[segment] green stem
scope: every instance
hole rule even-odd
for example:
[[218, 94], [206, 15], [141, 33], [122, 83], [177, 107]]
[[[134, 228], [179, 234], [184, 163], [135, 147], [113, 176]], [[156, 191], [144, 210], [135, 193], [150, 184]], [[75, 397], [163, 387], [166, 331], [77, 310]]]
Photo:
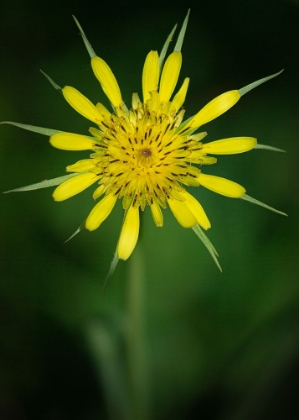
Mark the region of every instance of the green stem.
[[135, 420], [150, 420], [149, 405], [149, 383], [147, 359], [147, 349], [145, 337], [145, 324], [144, 319], [145, 307], [144, 303], [145, 289], [145, 274], [143, 264], [142, 248], [139, 243], [134, 252], [130, 260], [129, 271], [129, 279], [127, 301], [127, 344], [127, 349], [129, 376], [129, 387], [131, 398], [131, 403], [133, 418]]

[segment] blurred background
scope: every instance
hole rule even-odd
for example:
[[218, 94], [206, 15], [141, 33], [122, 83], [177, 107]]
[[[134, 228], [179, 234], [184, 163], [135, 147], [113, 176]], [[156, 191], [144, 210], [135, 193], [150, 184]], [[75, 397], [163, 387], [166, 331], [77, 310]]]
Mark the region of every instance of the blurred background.
[[[190, 6], [191, 14], [183, 49], [183, 64], [180, 81], [189, 75], [191, 82], [185, 105], [187, 117], [191, 116], [210, 100], [227, 90], [238, 89], [256, 80], [285, 69], [282, 75], [249, 93], [230, 111], [206, 126], [209, 141], [232, 136], [254, 136], [262, 143], [287, 150], [287, 154], [258, 150], [241, 155], [219, 157], [217, 166], [207, 167], [205, 172], [226, 177], [246, 186], [248, 194], [288, 214], [288, 219], [240, 200], [229, 199], [200, 188], [194, 193], [204, 207], [212, 223], [208, 236], [219, 252], [223, 273], [219, 272], [206, 250], [191, 230], [183, 230], [166, 209], [164, 229], [156, 229], [148, 210], [144, 214], [141, 239], [136, 251], [143, 263], [144, 299], [140, 313], [144, 329], [142, 342], [147, 365], [144, 381], [148, 390], [147, 419], [192, 419], [231, 420], [295, 418], [298, 411], [299, 331], [298, 198], [296, 193], [298, 174], [299, 2], [295, 0], [202, 1], [147, 3], [134, 2], [110, 3], [70, 1], [3, 0], [0, 17], [0, 121], [12, 121], [85, 134], [91, 124], [72, 110], [41, 74], [41, 68], [61, 86], [73, 85], [93, 101], [109, 104], [92, 73], [87, 53], [71, 15], [77, 17], [97, 54], [107, 61], [116, 75], [126, 103], [130, 104], [132, 91], [141, 93], [141, 74], [145, 57], [150, 50], [160, 50], [174, 23], [181, 24]], [[51, 188], [37, 191], [1, 196], [0, 365], [0, 418], [6, 420], [79, 420], [136, 418], [127, 414], [127, 379], [130, 375], [123, 333], [125, 322], [135, 324], [134, 315], [127, 316], [130, 273], [134, 272], [134, 259], [119, 264], [104, 297], [101, 291], [115, 248], [122, 220], [120, 203], [106, 222], [94, 233], [83, 231], [70, 242], [63, 243], [83, 221], [93, 205], [92, 189], [61, 203], [54, 203]], [[1, 192], [63, 175], [67, 165], [87, 156], [85, 152], [63, 152], [50, 147], [47, 137], [2, 124], [0, 131]]]

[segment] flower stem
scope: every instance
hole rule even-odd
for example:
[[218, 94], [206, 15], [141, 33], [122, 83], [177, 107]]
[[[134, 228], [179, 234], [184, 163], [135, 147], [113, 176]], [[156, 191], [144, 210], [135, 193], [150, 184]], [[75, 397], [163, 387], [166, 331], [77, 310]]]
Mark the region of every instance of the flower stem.
[[127, 344], [127, 351], [129, 375], [129, 387], [131, 398], [131, 402], [132, 412], [134, 420], [150, 420], [149, 403], [149, 380], [147, 360], [147, 349], [145, 337], [145, 324], [144, 319], [145, 307], [144, 303], [145, 287], [145, 275], [143, 261], [142, 248], [139, 243], [131, 257], [129, 269], [129, 279], [127, 301]]

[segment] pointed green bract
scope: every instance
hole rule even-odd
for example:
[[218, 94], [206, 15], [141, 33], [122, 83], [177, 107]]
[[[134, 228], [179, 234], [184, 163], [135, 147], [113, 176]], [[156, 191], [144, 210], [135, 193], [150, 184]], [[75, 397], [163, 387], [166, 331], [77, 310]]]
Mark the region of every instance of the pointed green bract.
[[180, 52], [182, 47], [185, 34], [187, 27], [190, 12], [190, 8], [184, 21], [180, 32], [175, 46], [174, 51]]
[[62, 88], [57, 84], [44, 72], [40, 69], [40, 71], [47, 79], [54, 88], [60, 92], [62, 91]]
[[256, 149], [261, 149], [277, 152], [287, 153], [286, 152], [285, 150], [274, 147], [267, 145], [258, 144], [253, 148]]
[[116, 250], [113, 258], [111, 262], [110, 268], [107, 276], [105, 280], [105, 282], [102, 291], [103, 295], [105, 294], [105, 290], [112, 277], [118, 263], [119, 259], [117, 251]]
[[74, 173], [76, 174], [71, 174], [59, 177], [49, 180], [45, 180], [38, 183], [33, 184], [4, 192], [4, 193], [19, 192], [31, 191], [34, 190], [56, 186], [67, 180], [72, 177], [82, 175], [82, 173]]
[[66, 240], [65, 239], [65, 243], [67, 243], [69, 241], [84, 229], [85, 225], [85, 220], [72, 235]]
[[276, 77], [282, 73], [284, 71], [282, 70], [270, 76], [258, 80], [240, 89], [239, 90], [240, 95], [242, 96], [258, 86]]
[[284, 216], [288, 216], [287, 214], [278, 210], [263, 203], [245, 194], [239, 198], [244, 200], [265, 208], [269, 210]]
[[175, 25], [168, 37], [163, 47], [159, 56], [159, 58], [160, 70], [161, 70], [163, 65], [166, 54], [171, 41], [172, 41], [173, 36], [177, 27], [177, 25]]
[[96, 56], [96, 54], [88, 40], [81, 26], [75, 17], [74, 15], [73, 18], [76, 24], [79, 29], [80, 33], [82, 37], [86, 48], [89, 54], [90, 58], [92, 58]]
[[25, 130], [48, 136], [52, 136], [55, 134], [62, 133], [63, 131], [34, 126], [25, 124], [8, 121], [3, 121], [5, 122], [1, 122], [0, 124], [7, 124], [15, 126]]
[[202, 242], [207, 249], [214, 261], [221, 273], [222, 271], [222, 269], [220, 265], [217, 256], [218, 258], [218, 254], [216, 250], [213, 245], [205, 234], [202, 230], [198, 224], [193, 227], [192, 228], [195, 233]]

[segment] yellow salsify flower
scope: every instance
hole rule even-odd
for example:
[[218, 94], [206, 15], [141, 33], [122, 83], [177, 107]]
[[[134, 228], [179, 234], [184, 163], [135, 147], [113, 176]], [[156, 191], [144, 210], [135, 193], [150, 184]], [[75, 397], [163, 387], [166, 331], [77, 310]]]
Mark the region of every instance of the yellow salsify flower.
[[[219, 267], [216, 251], [201, 229], [207, 230], [212, 226], [201, 204], [185, 188], [202, 186], [216, 193], [233, 198], [242, 198], [276, 211], [262, 203], [246, 195], [244, 187], [235, 182], [221, 177], [204, 174], [201, 168], [205, 165], [211, 165], [217, 162], [215, 155], [237, 154], [249, 151], [258, 146], [254, 137], [238, 137], [222, 139], [206, 143], [202, 141], [208, 133], [197, 131], [200, 127], [218, 117], [234, 106], [245, 93], [279, 74], [269, 76], [241, 89], [226, 92], [211, 101], [193, 117], [183, 121], [185, 111], [182, 107], [185, 100], [189, 84], [189, 78], [185, 78], [180, 88], [175, 92], [181, 68], [182, 58], [181, 50], [188, 19], [187, 14], [173, 52], [164, 61], [174, 30], [169, 36], [160, 55], [155, 51], [149, 52], [145, 61], [142, 74], [142, 85], [143, 101], [135, 92], [132, 97], [132, 105], [129, 110], [122, 99], [121, 91], [113, 72], [105, 61], [96, 55], [88, 41], [79, 23], [75, 20], [90, 56], [92, 69], [102, 88], [112, 105], [112, 113], [101, 103], [94, 104], [73, 87], [67, 86], [62, 89], [46, 76], [55, 88], [61, 91], [67, 102], [81, 115], [94, 123], [96, 127], [90, 128], [90, 136], [52, 130], [15, 123], [10, 123], [26, 129], [50, 136], [50, 144], [59, 149], [73, 151], [92, 150], [90, 157], [67, 166], [66, 170], [70, 175], [12, 191], [18, 191], [58, 185], [53, 194], [54, 201], [63, 201], [79, 193], [94, 184], [98, 185], [93, 194], [94, 199], [101, 198], [88, 215], [83, 226], [90, 231], [98, 229], [112, 211], [118, 199], [122, 201], [124, 212], [124, 218], [111, 270], [115, 269], [118, 259], [126, 260], [130, 257], [137, 243], [140, 225], [140, 212], [149, 207], [155, 224], [159, 227], [163, 226], [163, 210], [168, 206], [179, 223], [185, 228], [192, 228], [206, 246]], [[259, 145], [259, 148], [278, 150], [270, 147]]]

